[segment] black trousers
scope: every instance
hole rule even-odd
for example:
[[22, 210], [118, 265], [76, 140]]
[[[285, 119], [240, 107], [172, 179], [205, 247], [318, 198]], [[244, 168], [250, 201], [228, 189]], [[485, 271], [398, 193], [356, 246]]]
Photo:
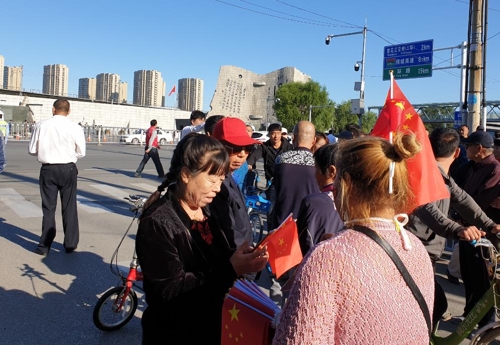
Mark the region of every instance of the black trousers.
[[150, 153], [145, 153], [143, 158], [136, 172], [140, 174], [144, 169], [145, 166], [151, 157], [154, 163], [159, 177], [163, 177], [164, 176], [164, 172], [163, 167], [160, 160], [158, 150], [154, 147], [153, 146], [149, 152]]
[[442, 287], [437, 281], [437, 277], [435, 275], [435, 286], [434, 305], [432, 318], [433, 326], [433, 332], [437, 327], [439, 322], [446, 311], [448, 306], [446, 295]]
[[39, 180], [43, 214], [42, 229], [42, 233], [39, 244], [39, 248], [49, 250], [56, 235], [55, 211], [56, 211], [58, 193], [60, 194], [64, 236], [64, 240], [63, 244], [66, 249], [73, 249], [77, 247], [79, 240], [79, 227], [77, 209], [77, 180], [78, 170], [74, 163], [66, 164], [43, 164], [41, 168]]
[[[479, 247], [477, 248], [465, 241], [459, 241], [459, 255], [461, 274], [465, 289], [466, 304], [464, 308], [464, 316], [467, 316], [468, 314], [491, 286], [486, 266], [481, 254], [482, 249]], [[488, 324], [494, 315], [494, 308], [491, 308], [479, 323], [477, 327], [482, 327]], [[484, 254], [486, 258], [486, 250]]]

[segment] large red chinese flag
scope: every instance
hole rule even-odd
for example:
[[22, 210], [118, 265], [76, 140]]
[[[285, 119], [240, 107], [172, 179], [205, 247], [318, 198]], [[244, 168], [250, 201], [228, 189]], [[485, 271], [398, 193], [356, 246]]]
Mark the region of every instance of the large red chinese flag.
[[168, 96], [169, 96], [173, 93], [176, 92], [176, 86], [174, 85], [171, 90]]
[[262, 245], [263, 246], [267, 245], [269, 256], [269, 262], [272, 270], [278, 278], [287, 271], [300, 263], [303, 258], [298, 239], [298, 232], [296, 224], [291, 214], [276, 230], [272, 232], [263, 240]]
[[269, 331], [271, 320], [248, 307], [230, 298], [225, 298], [222, 311], [222, 322], [221, 345], [246, 345], [265, 344], [269, 343]]
[[415, 207], [429, 203], [437, 200], [449, 198], [450, 194], [446, 187], [434, 157], [427, 132], [421, 119], [403, 93], [395, 81], [393, 83], [393, 97], [391, 100], [390, 89], [386, 101], [371, 134], [388, 139], [391, 132], [395, 133], [400, 132], [414, 133], [423, 148], [420, 152], [406, 162], [409, 174], [409, 183], [415, 196], [414, 203]]

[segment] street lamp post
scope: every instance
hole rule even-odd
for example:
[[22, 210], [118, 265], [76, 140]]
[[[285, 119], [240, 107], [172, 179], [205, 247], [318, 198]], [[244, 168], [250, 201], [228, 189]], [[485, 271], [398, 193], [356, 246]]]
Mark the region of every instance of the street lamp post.
[[331, 105], [317, 106], [310, 105], [309, 108], [309, 116], [308, 118], [309, 122], [312, 122], [312, 109], [315, 108], [324, 108], [335, 107], [335, 105]]
[[358, 71], [361, 67], [361, 72], [360, 83], [355, 83], [355, 91], [359, 91], [359, 100], [351, 100], [351, 107], [355, 112], [359, 119], [359, 127], [362, 123], [362, 116], [364, 112], [364, 98], [365, 76], [365, 67], [366, 45], [367, 27], [365, 23], [362, 31], [355, 32], [342, 34], [333, 35], [328, 35], [325, 40], [326, 45], [329, 45], [332, 38], [337, 37], [356, 35], [361, 34], [363, 35], [362, 57], [361, 61], [357, 61], [354, 66], [355, 71]]

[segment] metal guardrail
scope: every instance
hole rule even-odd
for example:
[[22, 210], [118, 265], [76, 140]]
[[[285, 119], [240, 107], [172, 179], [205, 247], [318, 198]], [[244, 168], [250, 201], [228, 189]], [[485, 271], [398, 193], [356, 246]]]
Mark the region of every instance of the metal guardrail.
[[[145, 129], [134, 128], [112, 127], [93, 125], [80, 125], [83, 129], [86, 141], [88, 142], [101, 143], [105, 142], [114, 143], [120, 143], [120, 138], [125, 135], [130, 135], [139, 133]], [[26, 122], [22, 123], [16, 122], [9, 122], [9, 140], [30, 140], [35, 124]], [[167, 142], [167, 144], [176, 144], [179, 140], [181, 131], [177, 130], [167, 130], [158, 128], [164, 132], [170, 133], [172, 140]]]

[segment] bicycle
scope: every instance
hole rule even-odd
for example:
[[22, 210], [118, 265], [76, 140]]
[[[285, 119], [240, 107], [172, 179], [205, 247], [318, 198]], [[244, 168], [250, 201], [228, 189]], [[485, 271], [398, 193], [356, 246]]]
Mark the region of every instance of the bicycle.
[[259, 176], [257, 171], [248, 171], [246, 180], [253, 180], [250, 185], [245, 186], [244, 191], [245, 203], [248, 213], [253, 234], [253, 240], [254, 244], [259, 243], [262, 238], [264, 231], [264, 222], [263, 215], [267, 215], [272, 203], [261, 195], [271, 186], [271, 180], [267, 182], [266, 188], [262, 188], [258, 187], [258, 182], [260, 181]]
[[[488, 252], [488, 258], [485, 258], [482, 251], [483, 258], [491, 274], [491, 287], [457, 327], [455, 331], [445, 337], [440, 337], [434, 333], [431, 338], [431, 344], [436, 345], [458, 345], [469, 336], [475, 327], [491, 307], [495, 307], [497, 316], [500, 316], [500, 280], [496, 271], [498, 262], [500, 255], [493, 244], [488, 240], [484, 238], [473, 244], [476, 247], [484, 247]], [[500, 322], [493, 322], [479, 329], [471, 340], [470, 345], [500, 344]]]
[[131, 320], [138, 306], [138, 300], [137, 295], [134, 289], [138, 289], [143, 293], [143, 288], [136, 283], [143, 281], [143, 275], [139, 268], [139, 264], [136, 253], [134, 248], [133, 258], [130, 264], [128, 274], [125, 276], [119, 268], [117, 259], [120, 246], [140, 213], [144, 204], [147, 199], [130, 195], [126, 200], [134, 204], [130, 209], [135, 215], [119, 243], [112, 256], [110, 264], [110, 269], [113, 274], [119, 277], [121, 281], [121, 285], [113, 287], [107, 291], [100, 297], [95, 306], [93, 312], [93, 321], [95, 326], [101, 330], [109, 332], [114, 331], [122, 327]]

